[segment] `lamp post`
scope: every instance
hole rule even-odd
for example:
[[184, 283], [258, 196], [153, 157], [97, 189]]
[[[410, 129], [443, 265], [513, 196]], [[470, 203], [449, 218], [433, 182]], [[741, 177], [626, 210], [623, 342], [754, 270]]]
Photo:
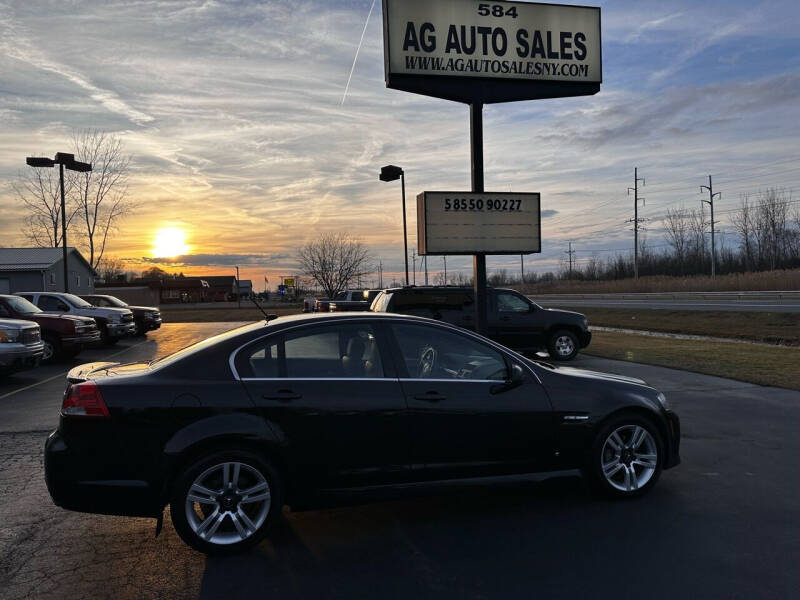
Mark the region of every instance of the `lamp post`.
[[53, 159], [42, 157], [26, 157], [26, 165], [37, 168], [53, 168], [57, 163], [59, 167], [62, 227], [63, 264], [64, 288], [65, 293], [69, 293], [69, 277], [67, 247], [67, 233], [65, 199], [64, 174], [64, 168], [78, 172], [92, 172], [92, 164], [76, 161], [73, 154], [58, 152]]
[[405, 189], [404, 172], [402, 168], [392, 165], [387, 165], [382, 168], [379, 177], [381, 181], [390, 182], [401, 178], [402, 194], [403, 228], [404, 236], [404, 253], [405, 275], [405, 286], [409, 285], [408, 247], [407, 240], [407, 227], [406, 210]]

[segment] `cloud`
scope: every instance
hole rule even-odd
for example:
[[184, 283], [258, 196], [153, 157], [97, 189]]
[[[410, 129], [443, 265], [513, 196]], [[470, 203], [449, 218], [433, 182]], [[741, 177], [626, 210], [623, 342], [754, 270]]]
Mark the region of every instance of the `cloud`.
[[139, 261], [146, 264], [163, 265], [174, 267], [215, 266], [269, 267], [293, 258], [291, 255], [285, 254], [194, 254], [174, 257], [155, 258], [151, 257], [142, 257], [138, 259], [128, 259], [128, 261]]

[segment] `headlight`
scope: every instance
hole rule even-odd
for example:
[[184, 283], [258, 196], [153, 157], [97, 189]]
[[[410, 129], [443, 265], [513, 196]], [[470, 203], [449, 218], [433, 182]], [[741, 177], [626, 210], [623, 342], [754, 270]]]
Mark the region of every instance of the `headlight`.
[[586, 329], [590, 328], [589, 327], [588, 320], [587, 318], [583, 318], [583, 327]]
[[153, 312], [145, 312], [144, 314], [144, 318], [147, 319], [154, 319], [155, 317], [155, 313]]
[[657, 399], [662, 406], [665, 410], [669, 410], [670, 409], [670, 405], [668, 401], [663, 393], [659, 392], [657, 396]]
[[17, 341], [19, 337], [20, 331], [15, 329], [0, 329], [0, 343], [13, 343]]

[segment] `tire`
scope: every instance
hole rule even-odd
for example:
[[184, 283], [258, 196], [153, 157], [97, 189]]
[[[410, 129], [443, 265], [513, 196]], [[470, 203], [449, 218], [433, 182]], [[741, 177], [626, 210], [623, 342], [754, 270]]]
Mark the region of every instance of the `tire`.
[[572, 332], [568, 330], [557, 330], [548, 337], [547, 348], [551, 358], [558, 361], [568, 361], [574, 359], [577, 355], [579, 351], [579, 342], [577, 336]]
[[135, 320], [135, 329], [133, 335], [135, 337], [144, 337], [147, 335], [147, 331], [144, 326], [144, 322], [141, 320]]
[[[244, 451], [226, 451], [210, 454], [194, 462], [179, 475], [170, 505], [172, 522], [177, 532], [184, 542], [200, 552], [211, 555], [235, 554], [255, 546], [265, 537], [271, 524], [280, 513], [282, 506], [281, 485], [279, 475], [270, 463], [253, 453]], [[195, 499], [205, 498], [204, 502], [190, 501], [190, 490]], [[224, 482], [227, 478], [228, 484], [233, 484], [227, 495]], [[255, 490], [248, 495], [242, 493], [248, 489]]]
[[584, 471], [596, 488], [607, 495], [619, 498], [626, 498], [639, 496], [649, 491], [657, 482], [663, 469], [664, 445], [662, 438], [656, 426], [649, 420], [633, 413], [621, 415], [610, 420], [600, 428], [592, 444]]
[[44, 345], [44, 350], [41, 363], [45, 364], [51, 364], [60, 361], [64, 356], [63, 350], [59, 339], [51, 335], [42, 335], [42, 341]]

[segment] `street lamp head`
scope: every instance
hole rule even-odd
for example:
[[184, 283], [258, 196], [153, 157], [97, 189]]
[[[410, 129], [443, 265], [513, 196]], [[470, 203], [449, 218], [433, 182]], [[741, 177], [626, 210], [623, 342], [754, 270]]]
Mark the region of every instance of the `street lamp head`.
[[55, 162], [51, 159], [43, 157], [26, 157], [26, 165], [33, 167], [50, 168], [54, 167]]
[[57, 163], [66, 165], [68, 163], [74, 162], [75, 158], [74, 159], [74, 154], [58, 152], [55, 156], [55, 162]]
[[92, 171], [92, 167], [91, 163], [86, 163], [77, 161], [73, 161], [68, 163], [65, 163], [65, 167], [69, 170], [80, 172], [88, 172]]
[[403, 168], [393, 165], [389, 165], [383, 167], [379, 176], [380, 180], [385, 182], [394, 181], [400, 178], [403, 174]]

